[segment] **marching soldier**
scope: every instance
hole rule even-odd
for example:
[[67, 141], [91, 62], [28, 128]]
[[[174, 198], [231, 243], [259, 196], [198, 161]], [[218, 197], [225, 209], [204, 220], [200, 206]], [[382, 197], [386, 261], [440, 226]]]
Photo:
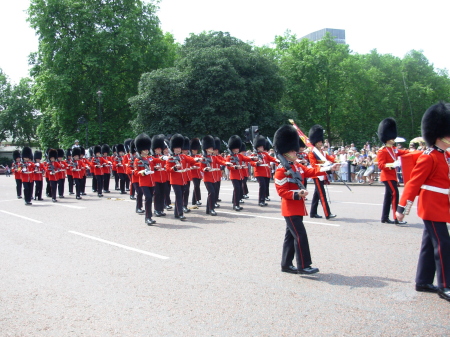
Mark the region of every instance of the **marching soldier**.
[[[201, 170], [197, 169], [195, 169], [191, 171], [192, 180], [194, 185], [192, 197], [192, 203], [193, 207], [202, 205], [201, 200], [200, 202], [201, 198], [200, 183], [202, 178], [202, 174]], [[190, 149], [191, 153], [194, 158], [202, 158], [202, 155], [200, 154], [201, 148], [200, 140], [197, 138], [193, 138], [190, 142]]]
[[104, 193], [110, 193], [109, 187], [110, 183], [112, 168], [112, 162], [111, 158], [109, 154], [111, 150], [108, 144], [104, 144], [101, 149], [103, 158], [105, 162], [104, 163], [102, 167], [103, 177], [103, 187]]
[[116, 191], [120, 190], [120, 176], [117, 171], [116, 168], [115, 162], [114, 162], [118, 157], [118, 150], [117, 148], [118, 144], [114, 144], [112, 148], [112, 156], [110, 157], [111, 159], [112, 164], [111, 171], [112, 169], [112, 174], [114, 177], [115, 185], [115, 189]]
[[64, 189], [66, 173], [66, 168], [67, 170], [68, 166], [64, 160], [64, 154], [65, 154], [63, 149], [57, 149], [58, 161], [60, 167], [58, 172], [57, 177], [58, 192], [59, 198], [64, 198]]
[[[243, 178], [242, 181], [242, 191], [243, 195], [241, 202], [242, 204], [244, 201], [243, 199], [247, 199], [249, 198], [248, 194], [249, 192], [247, 184], [248, 179], [249, 175], [249, 170], [248, 163], [246, 163], [242, 166], [241, 170]], [[242, 142], [240, 150], [240, 154], [244, 156], [246, 156], [246, 147], [244, 142]]]
[[120, 194], [127, 194], [125, 190], [126, 180], [126, 167], [124, 163], [125, 147], [123, 144], [118, 144], [114, 146], [116, 151], [112, 158], [113, 165], [112, 167], [116, 177], [118, 178], [118, 186], [116, 182], [116, 184], [119, 188], [120, 192]]
[[[334, 218], [337, 215], [332, 214], [326, 196], [324, 184], [329, 184], [328, 180], [327, 175], [320, 175], [316, 177], [312, 177], [315, 185], [315, 189], [311, 204], [310, 217], [313, 218], [322, 218], [322, 216], [318, 215], [317, 211], [319, 200], [321, 202], [326, 219]], [[310, 129], [308, 137], [310, 141], [315, 147], [317, 151], [321, 153], [323, 157], [321, 159], [318, 154], [311, 150], [308, 156], [310, 164], [314, 168], [319, 165], [327, 163], [322, 159], [324, 158], [333, 163], [335, 160], [334, 156], [331, 156], [324, 152], [322, 149], [324, 138], [324, 131], [321, 125], [315, 125]]]
[[42, 152], [37, 150], [34, 152], [35, 170], [33, 175], [33, 179], [35, 183], [35, 187], [34, 200], [44, 201], [43, 200], [42, 196], [43, 184], [43, 177], [45, 173], [44, 165], [45, 164], [41, 163], [42, 157]]
[[[184, 213], [189, 213], [191, 210], [187, 207], [189, 202], [190, 185], [192, 180], [191, 170], [197, 167], [198, 166], [193, 166], [187, 163], [186, 166], [186, 175], [187, 181], [184, 187], [183, 194], [183, 209]], [[190, 154], [190, 140], [188, 137], [184, 137], [183, 147], [181, 152], [186, 156], [191, 157]]]
[[125, 170], [126, 176], [127, 178], [125, 187], [127, 191], [127, 185], [128, 183], [129, 196], [130, 194], [130, 199], [135, 200], [135, 195], [134, 197], [135, 192], [133, 188], [132, 181], [132, 173], [134, 162], [134, 157], [131, 153], [131, 149], [130, 145], [133, 140], [131, 139], [127, 139], [124, 141], [124, 145], [126, 154], [123, 159], [123, 162], [125, 166]]
[[50, 186], [50, 191], [52, 199], [52, 202], [57, 202], [56, 196], [57, 192], [58, 177], [58, 173], [60, 169], [60, 164], [57, 160], [58, 154], [57, 150], [53, 149], [49, 149], [48, 152], [48, 161], [46, 164], [45, 168], [48, 173], [49, 180]]
[[94, 187], [94, 181], [93, 184], [93, 189], [95, 188], [96, 191], [98, 195], [98, 197], [103, 197], [103, 192], [102, 194], [103, 186], [103, 168], [107, 163], [107, 162], [102, 156], [102, 150], [101, 146], [97, 145], [93, 147], [93, 155], [94, 155], [91, 160], [91, 170], [93, 173], [96, 179], [96, 185], [98, 185]]
[[[281, 163], [278, 167], [274, 176], [275, 186], [278, 194], [281, 198], [281, 210], [286, 222], [286, 229], [281, 262], [281, 271], [296, 274], [313, 274], [319, 272], [319, 269], [311, 266], [312, 262], [307, 234], [303, 222], [303, 216], [307, 215], [304, 199], [308, 194], [308, 190], [304, 189], [303, 182], [306, 178], [310, 177], [323, 176], [327, 168], [323, 168], [316, 166], [309, 168], [301, 164], [294, 164], [297, 158], [296, 154], [299, 150], [300, 144], [300, 140], [296, 129], [290, 125], [284, 125], [277, 130], [274, 136], [274, 147], [280, 158]], [[338, 168], [336, 164], [327, 169], [335, 170]], [[296, 257], [297, 267], [292, 264], [294, 256]]]
[[87, 176], [87, 172], [90, 166], [90, 165], [89, 161], [85, 158], [85, 148], [80, 146], [80, 164], [82, 164], [83, 165], [81, 182], [80, 190], [80, 194], [82, 195], [86, 195], [85, 191]]
[[135, 173], [137, 169], [135, 166], [135, 161], [138, 157], [136, 152], [135, 140], [132, 140], [130, 144], [130, 152], [132, 156], [132, 162], [130, 162], [131, 170], [131, 180], [133, 192], [134, 190], [136, 194], [135, 201], [136, 199], [136, 210], [135, 210], [137, 214], [143, 214], [146, 212], [142, 209], [143, 205], [143, 193], [142, 189], [140, 185], [139, 175]]
[[67, 169], [66, 171], [68, 182], [69, 195], [73, 195], [74, 194], [73, 191], [74, 182], [71, 168], [71, 165], [73, 165], [72, 154], [72, 149], [70, 148], [66, 150], [66, 161]]
[[[216, 178], [216, 195], [215, 208], [219, 208], [221, 206], [217, 203], [222, 201], [219, 197], [221, 184], [222, 175], [222, 171], [220, 166], [226, 166], [223, 164], [219, 165], [218, 166], [219, 170], [214, 170], [214, 174]], [[221, 156], [220, 152], [221, 144], [220, 138], [216, 137], [214, 137], [214, 155], [222, 158], [219, 159], [221, 160], [223, 159]], [[222, 161], [225, 162], [224, 160]]]
[[271, 201], [267, 196], [267, 190], [270, 183], [271, 172], [270, 171], [270, 163], [272, 162], [276, 163], [277, 162], [275, 158], [271, 157], [268, 153], [264, 151], [266, 140], [263, 136], [259, 135], [260, 136], [255, 137], [253, 145], [256, 151], [255, 155], [258, 159], [257, 161], [253, 161], [251, 164], [254, 168], [254, 176], [258, 180], [259, 186], [259, 206], [263, 207], [267, 205], [266, 201]]
[[81, 200], [82, 199], [81, 195], [82, 181], [84, 174], [82, 173], [86, 170], [84, 161], [80, 158], [81, 153], [81, 149], [75, 147], [72, 151], [72, 162], [70, 166], [70, 170], [75, 184], [76, 200]]
[[[377, 156], [378, 166], [381, 172], [380, 179], [385, 186], [385, 195], [383, 205], [381, 220], [382, 223], [386, 223], [399, 225], [406, 224], [406, 222], [398, 220], [395, 213], [399, 201], [398, 180], [396, 168], [400, 166], [400, 162], [399, 157], [409, 153], [409, 150], [400, 150], [395, 147], [395, 138], [397, 138], [397, 130], [396, 121], [392, 118], [387, 118], [380, 122], [378, 129], [378, 138], [386, 145], [378, 150]], [[392, 207], [394, 221], [389, 219], [389, 212]]]
[[21, 159], [21, 155], [19, 150], [15, 150], [13, 153], [13, 157], [14, 161], [11, 166], [11, 170], [14, 174], [16, 185], [17, 198], [20, 199], [22, 198], [22, 179], [21, 172], [23, 165]]
[[[424, 225], [423, 235], [416, 276], [416, 291], [437, 293], [443, 299], [450, 301], [450, 238], [447, 225], [450, 221], [450, 204], [449, 200], [450, 178], [450, 104], [441, 102], [430, 107], [425, 113], [422, 119], [422, 135], [429, 148], [420, 155], [411, 174], [411, 179], [406, 183], [395, 215], [399, 222], [408, 214], [416, 196], [419, 195], [417, 212], [419, 217], [423, 219]], [[436, 274], [437, 287], [432, 284]]]
[[[155, 183], [154, 192], [154, 209], [155, 207], [154, 215], [157, 217], [166, 216], [166, 213], [164, 212], [165, 192], [165, 184], [167, 181], [168, 176], [165, 168], [166, 162], [164, 161], [160, 164], [156, 165], [156, 170], [153, 177]], [[151, 146], [154, 158], [160, 158], [165, 157], [162, 152], [165, 147], [164, 139], [164, 135], [156, 135], [152, 137]]]
[[21, 155], [22, 153], [23, 166], [21, 169], [22, 184], [24, 193], [24, 197], [25, 205], [32, 205], [33, 188], [34, 182], [33, 178], [35, 167], [33, 161], [33, 155], [32, 151], [30, 147], [23, 147]]

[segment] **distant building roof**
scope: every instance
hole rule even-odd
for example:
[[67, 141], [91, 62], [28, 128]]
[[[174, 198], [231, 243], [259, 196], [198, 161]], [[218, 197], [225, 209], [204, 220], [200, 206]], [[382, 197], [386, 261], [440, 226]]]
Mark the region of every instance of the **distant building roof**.
[[307, 38], [308, 39], [312, 41], [317, 41], [323, 39], [323, 37], [327, 34], [325, 33], [330, 33], [330, 35], [334, 37], [336, 42], [338, 43], [345, 44], [345, 30], [341, 29], [324, 28], [324, 29], [319, 30], [311, 33], [302, 37], [301, 39]]

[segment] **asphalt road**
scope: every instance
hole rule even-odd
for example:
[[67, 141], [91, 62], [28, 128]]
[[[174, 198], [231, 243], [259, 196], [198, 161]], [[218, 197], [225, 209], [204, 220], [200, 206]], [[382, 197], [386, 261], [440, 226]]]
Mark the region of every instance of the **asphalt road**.
[[[415, 210], [407, 217], [408, 227], [380, 223], [384, 186], [352, 186], [353, 193], [341, 185], [330, 185], [331, 211], [339, 216], [332, 220], [305, 218], [314, 266], [321, 269], [314, 277], [280, 273], [281, 249], [286, 225], [280, 214], [279, 199], [272, 184], [270, 206], [262, 208], [257, 205], [257, 183], [249, 183], [250, 198], [245, 201], [243, 212], [234, 212], [231, 205], [232, 184], [223, 181], [220, 197], [223, 201], [216, 217], [206, 216], [204, 206], [187, 214], [188, 221], [180, 222], [170, 213], [164, 218], [156, 218], [157, 224], [152, 227], [145, 226], [143, 216], [136, 214], [134, 202], [115, 191], [101, 199], [87, 189], [89, 195], [78, 201], [71, 195], [53, 204], [49, 198], [27, 207], [16, 197], [13, 177], [0, 176], [0, 336], [327, 336], [450, 336], [450, 303], [441, 299], [435, 294], [419, 293], [414, 290], [414, 281], [423, 225]], [[207, 199], [202, 185], [203, 201]]]

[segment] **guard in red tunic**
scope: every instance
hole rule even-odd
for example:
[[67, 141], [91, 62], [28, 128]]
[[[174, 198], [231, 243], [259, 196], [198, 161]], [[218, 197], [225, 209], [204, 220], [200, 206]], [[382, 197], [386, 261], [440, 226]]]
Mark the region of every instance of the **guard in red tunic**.
[[98, 197], [103, 197], [103, 177], [104, 171], [103, 173], [103, 168], [107, 163], [107, 162], [102, 156], [102, 147], [99, 145], [95, 145], [93, 151], [93, 155], [94, 155], [91, 160], [91, 171], [94, 175], [96, 179], [96, 182], [97, 186], [93, 187], [97, 191]]
[[80, 194], [82, 195], [86, 195], [85, 190], [86, 186], [87, 174], [87, 170], [88, 170], [90, 165], [89, 161], [85, 158], [85, 151], [84, 147], [80, 147], [80, 160], [83, 165], [84, 165], [84, 169], [81, 171], [82, 173], [81, 185], [80, 190]]
[[13, 157], [14, 161], [11, 166], [11, 170], [14, 175], [15, 179], [16, 185], [17, 198], [20, 199], [22, 198], [22, 188], [21, 171], [23, 167], [23, 164], [21, 160], [21, 155], [19, 150], [15, 150], [14, 152], [13, 150]]
[[270, 163], [274, 162], [275, 163], [277, 162], [275, 158], [271, 157], [264, 149], [266, 142], [266, 138], [260, 135], [255, 137], [253, 145], [256, 151], [255, 156], [259, 159], [256, 161], [252, 161], [251, 165], [254, 167], [254, 176], [258, 180], [259, 186], [259, 197], [258, 202], [261, 207], [267, 206], [266, 201], [271, 201], [267, 196], [267, 192], [268, 184], [270, 184], [271, 171], [270, 168]]
[[136, 201], [136, 213], [140, 214], [144, 214], [146, 212], [142, 209], [143, 205], [143, 193], [142, 189], [139, 184], [140, 180], [139, 179], [139, 175], [135, 173], [137, 169], [135, 166], [135, 159], [139, 157], [137, 153], [135, 144], [135, 140], [132, 140], [130, 144], [130, 152], [132, 156], [132, 159], [129, 165], [131, 166], [131, 175], [132, 189], [135, 191], [136, 195], [135, 199]]
[[[202, 205], [201, 201], [201, 197], [200, 184], [203, 177], [201, 169], [192, 169], [191, 172], [193, 186], [192, 203], [193, 207]], [[199, 138], [193, 138], [190, 142], [190, 146], [191, 156], [194, 158], [202, 158], [201, 151], [201, 146]]]
[[126, 166], [124, 165], [125, 147], [123, 144], [119, 144], [115, 145], [115, 147], [116, 151], [112, 158], [112, 164], [113, 172], [115, 172], [115, 177], [118, 177], [118, 187], [120, 191], [120, 194], [127, 194], [125, 190], [126, 178]]
[[[154, 215], [157, 217], [166, 216], [166, 213], [164, 212], [165, 192], [165, 185], [168, 176], [166, 170], [165, 166], [166, 164], [165, 160], [162, 160], [161, 164], [157, 164], [155, 167], [155, 171], [153, 177], [155, 183], [154, 192]], [[165, 147], [164, 139], [164, 135], [160, 134], [152, 137], [151, 149], [153, 158], [166, 159], [162, 152]]]
[[21, 155], [22, 153], [23, 166], [21, 170], [22, 181], [24, 196], [25, 205], [32, 205], [33, 188], [34, 182], [33, 178], [34, 174], [35, 166], [33, 162], [33, 155], [32, 151], [30, 147], [23, 147]]
[[135, 200], [134, 193], [131, 181], [131, 170], [130, 163], [132, 159], [132, 156], [130, 152], [130, 146], [132, 139], [129, 138], [124, 140], [125, 154], [123, 158], [123, 163], [125, 167], [126, 178], [125, 183], [125, 191], [129, 191], [130, 199]]
[[[380, 171], [380, 181], [382, 181], [385, 186], [385, 195], [383, 205], [381, 220], [382, 223], [386, 223], [400, 225], [407, 223], [397, 219], [395, 212], [397, 208], [399, 200], [398, 181], [396, 168], [400, 166], [400, 162], [399, 157], [409, 153], [409, 150], [396, 149], [394, 139], [397, 138], [397, 130], [396, 121], [392, 118], [387, 118], [380, 122], [378, 129], [378, 138], [385, 144], [377, 153], [377, 160]], [[389, 212], [392, 207], [394, 221], [389, 219]]]
[[111, 150], [109, 145], [108, 144], [104, 144], [101, 149], [102, 153], [102, 156], [105, 161], [102, 168], [103, 176], [103, 185], [104, 193], [110, 193], [110, 189], [109, 189], [112, 171], [112, 159], [109, 155]]
[[66, 157], [65, 164], [66, 162], [67, 167], [66, 171], [68, 183], [69, 195], [73, 195], [73, 189], [74, 183], [71, 167], [73, 165], [72, 154], [72, 149], [70, 148], [65, 151]]
[[[244, 200], [249, 198], [248, 194], [249, 192], [247, 184], [248, 179], [249, 175], [249, 163], [244, 163], [246, 164], [242, 166], [241, 170], [243, 178], [242, 183], [242, 192], [243, 194], [241, 202], [242, 204]], [[247, 153], [246, 147], [244, 142], [243, 141], [240, 149], [240, 153], [245, 156], [246, 156], [246, 151]]]
[[[277, 130], [274, 136], [274, 148], [280, 160], [280, 164], [277, 169], [274, 175], [275, 186], [278, 194], [281, 198], [281, 212], [285, 219], [286, 223], [286, 230], [283, 248], [281, 264], [281, 271], [290, 273], [311, 274], [317, 273], [320, 269], [311, 267], [312, 263], [307, 234], [303, 222], [303, 216], [307, 215], [304, 199], [308, 194], [308, 190], [304, 189], [303, 182], [306, 178], [324, 175], [327, 173], [321, 171], [328, 169], [337, 170], [337, 165], [325, 167], [314, 166], [312, 169], [300, 164], [295, 164], [297, 159], [296, 154], [300, 146], [300, 140], [296, 129], [291, 125], [284, 125]], [[293, 266], [293, 260], [294, 256], [296, 257], [297, 267]]]
[[[437, 292], [440, 297], [450, 301], [450, 238], [447, 225], [450, 221], [450, 204], [449, 199], [450, 191], [450, 104], [441, 102], [430, 107], [425, 113], [422, 119], [422, 135], [429, 148], [419, 156], [415, 166], [411, 173], [411, 177], [405, 186], [398, 206], [396, 215], [399, 221], [403, 220], [405, 214], [409, 214], [410, 209], [417, 195], [419, 196], [418, 207], [418, 216], [423, 219], [424, 229], [416, 276], [416, 290], [424, 292]], [[437, 288], [432, 284], [436, 274]]]
[[[183, 212], [188, 214], [191, 210], [187, 207], [189, 202], [189, 199], [190, 187], [192, 179], [192, 175], [191, 171], [197, 168], [198, 166], [187, 164], [186, 171], [187, 182], [186, 183], [184, 187], [183, 194]], [[186, 156], [191, 157], [190, 154], [190, 140], [188, 137], [184, 137], [184, 141], [182, 149], [182, 153]]]
[[233, 209], [238, 212], [244, 208], [239, 205], [243, 197], [242, 182], [244, 178], [243, 174], [242, 167], [253, 161], [252, 159], [239, 153], [242, 145], [242, 141], [240, 137], [236, 135], [231, 136], [228, 142], [228, 148], [232, 153], [226, 159], [226, 163], [228, 167], [230, 173], [230, 179], [233, 185], [233, 199], [232, 197]]
[[66, 171], [68, 167], [68, 166], [64, 159], [65, 153], [63, 149], [57, 149], [58, 157], [58, 162], [60, 166], [60, 168], [57, 176], [58, 194], [59, 198], [64, 198], [64, 188], [66, 175]]
[[43, 200], [42, 196], [43, 182], [43, 177], [45, 173], [44, 165], [45, 164], [41, 163], [42, 157], [42, 152], [37, 150], [34, 152], [35, 170], [33, 176], [34, 184], [35, 182], [34, 196], [34, 200], [44, 201]]
[[171, 184], [175, 194], [175, 199], [174, 216], [182, 221], [186, 220], [183, 207], [184, 202], [183, 199], [185, 187], [188, 181], [187, 172], [189, 165], [194, 165], [198, 162], [192, 158], [181, 153], [184, 142], [184, 137], [180, 134], [174, 134], [170, 141], [170, 148], [172, 152], [166, 163], [166, 169], [169, 174]]
[[60, 169], [60, 165], [57, 161], [58, 152], [54, 149], [49, 149], [48, 152], [48, 161], [45, 166], [45, 169], [48, 174], [48, 176], [50, 187], [50, 193], [52, 198], [52, 202], [57, 202], [56, 195], [57, 195], [57, 191], [58, 173]]
[[83, 171], [85, 171], [85, 165], [82, 159], [80, 159], [81, 151], [81, 150], [82, 149], [74, 147], [72, 151], [72, 162], [70, 166], [70, 170], [75, 184], [76, 200], [81, 200], [82, 199], [81, 194], [81, 190], [83, 175]]
[[[321, 175], [312, 178], [315, 184], [315, 189], [311, 204], [310, 215], [311, 218], [321, 218], [323, 217], [317, 214], [318, 203], [321, 202], [326, 219], [334, 218], [337, 215], [332, 214], [328, 203], [324, 185], [329, 184], [327, 175]], [[324, 129], [319, 125], [315, 125], [310, 129], [308, 137], [311, 143], [315, 146], [316, 150], [322, 154], [322, 158], [320, 158], [318, 154], [312, 151], [308, 154], [309, 161], [312, 167], [314, 168], [321, 165], [326, 165], [327, 161], [332, 163], [335, 162], [335, 158], [325, 153], [322, 149], [324, 138]], [[326, 158], [326, 161], [322, 160]]]

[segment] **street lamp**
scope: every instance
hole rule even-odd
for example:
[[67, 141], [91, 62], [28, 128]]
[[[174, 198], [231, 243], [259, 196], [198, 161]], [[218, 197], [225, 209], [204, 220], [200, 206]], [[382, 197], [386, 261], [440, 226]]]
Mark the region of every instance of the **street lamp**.
[[100, 144], [102, 144], [102, 97], [103, 93], [100, 89], [97, 93], [98, 97], [98, 101], [99, 119], [100, 137]]
[[86, 124], [85, 130], [86, 134], [86, 139], [85, 146], [86, 150], [89, 146], [88, 143], [88, 123], [86, 119], [85, 120], [84, 116], [82, 116], [78, 119], [77, 123], [81, 125]]

